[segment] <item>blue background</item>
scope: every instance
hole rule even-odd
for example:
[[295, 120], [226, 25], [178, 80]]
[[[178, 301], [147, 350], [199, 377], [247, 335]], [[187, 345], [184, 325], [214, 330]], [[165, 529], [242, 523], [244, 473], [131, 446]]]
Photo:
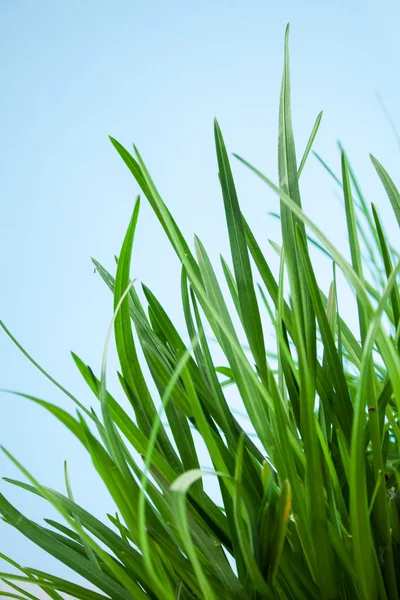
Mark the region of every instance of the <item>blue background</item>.
[[[285, 24], [291, 21], [292, 105], [298, 155], [302, 152], [319, 110], [325, 111], [315, 148], [337, 172], [340, 166], [336, 140], [342, 140], [369, 200], [376, 202], [390, 233], [398, 235], [388, 205], [367, 153], [373, 152], [398, 181], [399, 149], [375, 94], [378, 89], [393, 117], [399, 123], [398, 33], [400, 6], [395, 0], [318, 2], [240, 0], [188, 1], [12, 1], [0, 0], [1, 143], [0, 316], [23, 345], [48, 371], [87, 404], [95, 403], [68, 355], [72, 349], [99, 373], [104, 340], [112, 312], [112, 297], [89, 262], [92, 255], [112, 270], [133, 206], [137, 186], [108, 140], [109, 133], [128, 147], [133, 142], [138, 146], [164, 198], [188, 239], [198, 233], [218, 269], [219, 251], [228, 256], [228, 245], [218, 180], [213, 137], [213, 116], [219, 119], [229, 151], [240, 153], [277, 181], [277, 119]], [[63, 490], [63, 459], [67, 459], [76, 500], [101, 517], [112, 506], [80, 445], [50, 415], [27, 401], [1, 392], [0, 442], [43, 483]], [[143, 198], [131, 273], [153, 289], [184, 335], [179, 286], [179, 264], [149, 206]], [[345, 225], [335, 185], [312, 156], [302, 177], [303, 207], [347, 256]], [[279, 240], [279, 225], [266, 213], [279, 207], [276, 196], [232, 158], [242, 208], [274, 266], [277, 260], [267, 238]], [[0, 387], [27, 392], [74, 410], [73, 404], [39, 374], [2, 332], [0, 336]], [[0, 525], [0, 549], [22, 563], [65, 574], [66, 570], [4, 524]], [[42, 503], [1, 482], [0, 489], [31, 517], [52, 514]], [[316, 257], [322, 287], [327, 291], [332, 274], [328, 262]], [[18, 477], [17, 469], [0, 455], [0, 475]], [[340, 309], [352, 319], [353, 311], [349, 294]], [[114, 389], [116, 360], [110, 357], [110, 382]]]

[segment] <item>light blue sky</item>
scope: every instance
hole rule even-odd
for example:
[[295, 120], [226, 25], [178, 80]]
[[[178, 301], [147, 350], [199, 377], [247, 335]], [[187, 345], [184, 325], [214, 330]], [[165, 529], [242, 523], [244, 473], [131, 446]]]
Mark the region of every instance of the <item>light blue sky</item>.
[[[62, 1], [0, 0], [1, 143], [0, 147], [1, 181], [0, 259], [2, 284], [0, 316], [32, 355], [84, 402], [93, 402], [70, 358], [68, 350], [74, 350], [98, 372], [112, 305], [111, 295], [94, 272], [89, 257], [93, 255], [111, 269], [130, 216], [137, 187], [107, 139], [109, 133], [128, 146], [135, 141], [185, 235], [199, 234], [217, 265], [219, 251], [228, 254], [222, 202], [218, 187], [212, 124], [214, 115], [219, 119], [229, 150], [243, 155], [276, 180], [277, 121], [284, 27], [291, 21], [293, 117], [300, 155], [319, 110], [325, 111], [315, 148], [338, 170], [337, 138], [343, 142], [369, 199], [377, 202], [389, 231], [397, 233], [383, 193], [367, 154], [371, 150], [397, 179], [399, 152], [374, 93], [378, 89], [395, 120], [400, 123], [398, 63], [400, 45], [398, 39], [400, 8], [395, 0], [298, 1], [272, 2], [267, 0], [161, 1]], [[111, 506], [81, 448], [49, 415], [24, 400], [1, 394], [0, 442], [44, 483], [63, 489], [62, 461], [67, 458], [76, 499], [101, 517]], [[179, 265], [149, 207], [143, 200], [131, 273], [153, 289], [183, 332], [179, 290]], [[310, 159], [302, 180], [304, 208], [346, 253], [346, 239], [334, 185], [314, 159]], [[0, 387], [21, 390], [74, 409], [26, 360], [4, 335], [0, 335]], [[242, 207], [262, 244], [275, 261], [266, 239], [279, 239], [278, 225], [265, 214], [277, 208], [277, 199], [239, 164], [233, 164]], [[4, 525], [0, 526], [0, 549], [23, 563], [61, 573], [65, 570]], [[44, 505], [2, 483], [1, 490], [31, 516], [44, 515]], [[0, 475], [17, 476], [16, 469], [1, 455]], [[321, 261], [319, 268], [324, 289], [329, 285], [330, 267]]]

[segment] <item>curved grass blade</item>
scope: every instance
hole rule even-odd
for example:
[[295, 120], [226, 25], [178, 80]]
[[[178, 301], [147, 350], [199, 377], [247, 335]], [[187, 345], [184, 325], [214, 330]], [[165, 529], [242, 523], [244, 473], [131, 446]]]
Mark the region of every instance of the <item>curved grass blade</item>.
[[[157, 412], [147, 386], [139, 363], [132, 333], [130, 317], [129, 300], [125, 297], [115, 318], [115, 339], [123, 376], [135, 399], [134, 408], [140, 429], [149, 437], [151, 429], [151, 424], [156, 416]], [[138, 218], [140, 203], [137, 199], [130, 224], [124, 240], [119, 259], [115, 283], [114, 300], [114, 310], [129, 286], [130, 278], [129, 274], [134, 234]], [[161, 450], [170, 464], [180, 470], [180, 462], [169, 440], [165, 430], [161, 426], [159, 434], [159, 442]]]
[[[95, 568], [99, 569], [100, 567], [98, 561], [94, 552], [91, 547], [87, 545], [84, 538], [81, 534], [83, 531], [82, 525], [78, 516], [77, 517], [73, 512], [72, 516], [77, 526], [78, 531], [79, 529], [78, 539], [82, 541], [82, 544], [85, 549], [88, 558]], [[64, 474], [67, 492], [69, 499], [74, 503], [74, 499], [67, 466], [67, 461], [64, 461]]]
[[[186, 508], [186, 495], [189, 488], [200, 477], [212, 475], [220, 477], [227, 477], [226, 473], [211, 472], [198, 470], [191, 470], [179, 476], [170, 489], [175, 514], [179, 529], [180, 535], [183, 541], [185, 549], [190, 559], [196, 574], [205, 598], [210, 598], [210, 600], [216, 600], [219, 598], [228, 598], [244, 600], [244, 596], [239, 585], [232, 587], [232, 578], [224, 579], [226, 588], [222, 586], [218, 596], [215, 595], [214, 590], [210, 585], [208, 575], [204, 570], [193, 543], [188, 523]], [[214, 555], [213, 568], [216, 569], [221, 562], [225, 563], [225, 560], [220, 552], [220, 549], [214, 546]], [[224, 573], [226, 569], [224, 567], [221, 572]]]
[[400, 194], [395, 185], [393, 181], [387, 172], [378, 160], [371, 154], [370, 157], [373, 164], [378, 174], [385, 189], [391, 204], [394, 214], [400, 227]]
[[85, 406], [80, 403], [78, 399], [74, 396], [65, 388], [59, 383], [46, 371], [42, 368], [22, 346], [16, 339], [2, 321], [0, 321], [0, 325], [9, 337], [18, 348], [39, 371], [59, 389], [66, 395], [78, 406], [80, 410], [88, 416], [90, 416], [90, 412]]
[[45, 589], [47, 593], [51, 596], [50, 592], [56, 589], [78, 600], [109, 600], [109, 597], [90, 590], [88, 590], [78, 585], [63, 579], [37, 570], [29, 569], [31, 575], [23, 576], [7, 573], [0, 572], [0, 579], [6, 579], [12, 581], [17, 581], [29, 585], [37, 585]]
[[160, 573], [155, 570], [155, 559], [158, 557], [152, 552], [146, 528], [146, 490], [148, 482], [148, 478], [147, 473], [151, 463], [151, 458], [153, 450], [162, 421], [161, 416], [165, 408], [169, 401], [172, 392], [186, 363], [190, 357], [190, 352], [187, 350], [180, 360], [166, 388], [162, 398], [162, 403], [160, 411], [156, 414], [149, 437], [149, 444], [145, 459], [145, 468], [141, 480], [141, 485], [138, 502], [138, 537], [145, 564], [148, 572], [156, 587], [159, 598], [169, 600], [173, 598], [173, 590], [165, 586], [165, 582], [159, 577]]
[[[141, 555], [133, 548], [122, 539], [112, 530], [94, 517], [87, 511], [68, 498], [53, 490], [46, 488], [46, 492], [52, 496], [56, 501], [58, 505], [70, 514], [74, 514], [78, 516], [83, 526], [108, 548], [110, 548], [120, 561], [127, 566], [132, 573], [134, 573], [141, 586], [146, 589], [146, 580], [144, 576], [143, 561]], [[7, 478], [4, 478], [7, 482], [23, 489], [40, 497], [45, 498], [45, 496], [37, 489], [31, 485], [18, 481]], [[74, 534], [79, 537], [77, 533]]]
[[58, 541], [46, 532], [39, 526], [27, 519], [8, 502], [3, 495], [0, 495], [0, 511], [4, 518], [29, 539], [56, 558], [90, 581], [100, 589], [114, 597], [117, 600], [132, 600], [132, 598], [145, 599], [144, 594], [140, 592], [140, 588], [136, 586], [138, 593], [132, 596], [129, 592], [116, 581], [105, 575], [102, 571], [95, 567], [88, 561], [82, 560], [82, 556]]

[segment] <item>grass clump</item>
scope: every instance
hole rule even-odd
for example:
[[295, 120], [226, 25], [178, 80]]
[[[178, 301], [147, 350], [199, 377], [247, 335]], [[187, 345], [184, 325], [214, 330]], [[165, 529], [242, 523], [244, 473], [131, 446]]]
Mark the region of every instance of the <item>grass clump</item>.
[[[241, 211], [221, 130], [215, 122], [216, 152], [231, 252], [232, 269], [223, 261], [223, 272], [245, 336], [246, 349], [241, 342], [206, 250], [197, 237], [193, 253], [156, 188], [137, 149], [132, 156], [116, 139], [110, 139], [153, 209], [182, 265], [181, 293], [189, 343], [184, 342], [157, 298], [144, 286], [144, 304], [129, 273], [140, 202], [138, 198], [118, 259], [115, 278], [95, 261], [96, 268], [114, 295], [114, 311], [99, 377], [74, 353], [73, 360], [99, 402], [96, 410], [87, 408], [56, 382], [78, 406], [77, 416], [42, 400], [28, 396], [61, 421], [82, 443], [115, 503], [116, 512], [103, 523], [75, 502], [65, 466], [66, 494], [42, 486], [9, 454], [29, 482], [7, 481], [41, 497], [57, 509], [63, 522], [48, 520], [42, 525], [29, 520], [0, 494], [0, 512], [3, 519], [44, 550], [87, 580], [88, 587], [19, 565], [2, 555], [20, 574], [1, 572], [0, 577], [9, 585], [8, 597], [31, 598], [20, 583], [32, 583], [55, 600], [66, 594], [81, 600], [195, 600], [276, 600], [396, 599], [400, 597], [399, 447], [400, 439], [400, 298], [397, 283], [399, 255], [386, 238], [375, 206], [368, 207], [342, 148], [340, 178], [336, 178], [342, 189], [351, 255], [350, 263], [302, 211], [299, 182], [321, 119], [319, 114], [302, 159], [297, 161], [291, 121], [288, 35], [287, 31], [279, 117], [278, 186], [242, 158], [237, 157], [279, 195], [282, 239], [279, 274], [274, 275]], [[119, 381], [132, 409], [126, 412], [106, 388], [107, 349], [114, 333], [120, 366]], [[340, 270], [354, 290], [358, 313], [358, 327], [349, 326], [339, 314], [335, 271]], [[332, 259], [334, 277], [327, 297], [320, 289], [309, 253], [310, 242], [324, 251]], [[400, 194], [381, 163], [371, 158], [400, 225]], [[265, 304], [276, 334], [276, 351], [266, 349], [259, 303]], [[247, 429], [226, 400], [225, 386], [235, 386], [250, 423]], [[210, 328], [227, 363], [216, 367], [204, 328]], [[201, 470], [195, 438], [199, 434], [209, 454], [212, 469]], [[139, 345], [161, 400], [153, 398], [138, 353]], [[214, 477], [220, 492], [220, 502], [204, 491], [203, 477]]]

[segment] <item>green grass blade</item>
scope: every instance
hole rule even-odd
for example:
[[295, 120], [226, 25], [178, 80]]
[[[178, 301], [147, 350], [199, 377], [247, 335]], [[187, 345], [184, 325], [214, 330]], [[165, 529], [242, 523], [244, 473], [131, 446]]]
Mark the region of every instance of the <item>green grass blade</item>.
[[299, 179], [307, 160], [320, 125], [323, 114], [322, 110], [318, 115], [308, 141], [301, 161], [298, 170], [297, 175]]
[[[150, 435], [151, 425], [156, 416], [157, 412], [143, 375], [138, 359], [132, 332], [130, 318], [129, 299], [125, 298], [115, 319], [115, 337], [118, 355], [121, 363], [122, 373], [127, 384], [132, 391], [136, 400], [134, 407], [139, 426], [146, 435]], [[114, 299], [114, 309], [118, 304], [130, 282], [130, 277], [129, 273], [134, 235], [139, 211], [139, 200], [137, 200], [130, 224], [127, 231], [121, 251], [119, 259], [115, 284]], [[174, 466], [179, 467], [179, 460], [162, 426], [159, 433], [159, 442], [166, 459]]]
[[[8, 502], [3, 495], [0, 495], [0, 508], [2, 516], [28, 538], [47, 552], [80, 574], [106, 593], [111, 595], [118, 600], [131, 600], [133, 596], [126, 591], [119, 583], [113, 581], [88, 561], [82, 560], [82, 556], [62, 544], [47, 533], [39, 526], [27, 519]], [[139, 599], [145, 597], [137, 587], [138, 592], [136, 596]]]
[[215, 120], [214, 127], [215, 139], [220, 179], [222, 189], [232, 257], [234, 270], [243, 325], [258, 368], [265, 381], [267, 376], [265, 358], [265, 349], [263, 331], [255, 291], [242, 218], [227, 152], [220, 127]]
[[[361, 280], [363, 279], [362, 263], [359, 244], [354, 207], [350, 184], [348, 165], [346, 156], [344, 152], [342, 152], [342, 167], [343, 187], [346, 215], [351, 257], [353, 268], [356, 273]], [[362, 343], [365, 340], [367, 324], [364, 308], [359, 298], [357, 298], [360, 331]]]
[[79, 408], [83, 412], [89, 416], [90, 412], [85, 406], [81, 404], [79, 400], [74, 396], [65, 388], [59, 383], [46, 371], [42, 368], [22, 346], [16, 339], [2, 321], [0, 321], [0, 325], [9, 337], [18, 348], [39, 371], [59, 389], [73, 401]]
[[395, 185], [393, 181], [387, 172], [378, 160], [372, 155], [370, 155], [371, 160], [379, 176], [387, 194], [397, 221], [400, 227], [400, 194]]
[[306, 276], [310, 293], [313, 303], [321, 334], [322, 340], [328, 361], [331, 366], [331, 375], [337, 394], [335, 401], [334, 413], [347, 440], [350, 440], [352, 416], [353, 410], [346, 381], [344, 375], [339, 357], [335, 345], [327, 315], [324, 309], [316, 279], [306, 248], [305, 241], [300, 231], [298, 231], [298, 240], [300, 253]]
[[[390, 252], [376, 208], [374, 204], [372, 204], [372, 210], [376, 228], [386, 273], [386, 277], [389, 278], [393, 268]], [[400, 319], [400, 295], [398, 286], [393, 286], [391, 297], [391, 301], [393, 313], [393, 323], [396, 329], [397, 329]]]
[[263, 598], [270, 598], [272, 595], [254, 557], [251, 539], [249, 539], [249, 532], [252, 529], [248, 526], [250, 518], [246, 511], [246, 507], [243, 502], [242, 497], [243, 488], [242, 483], [243, 463], [244, 445], [242, 436], [240, 440], [236, 458], [235, 479], [234, 512], [235, 520], [240, 546], [251, 582], [254, 587]]

